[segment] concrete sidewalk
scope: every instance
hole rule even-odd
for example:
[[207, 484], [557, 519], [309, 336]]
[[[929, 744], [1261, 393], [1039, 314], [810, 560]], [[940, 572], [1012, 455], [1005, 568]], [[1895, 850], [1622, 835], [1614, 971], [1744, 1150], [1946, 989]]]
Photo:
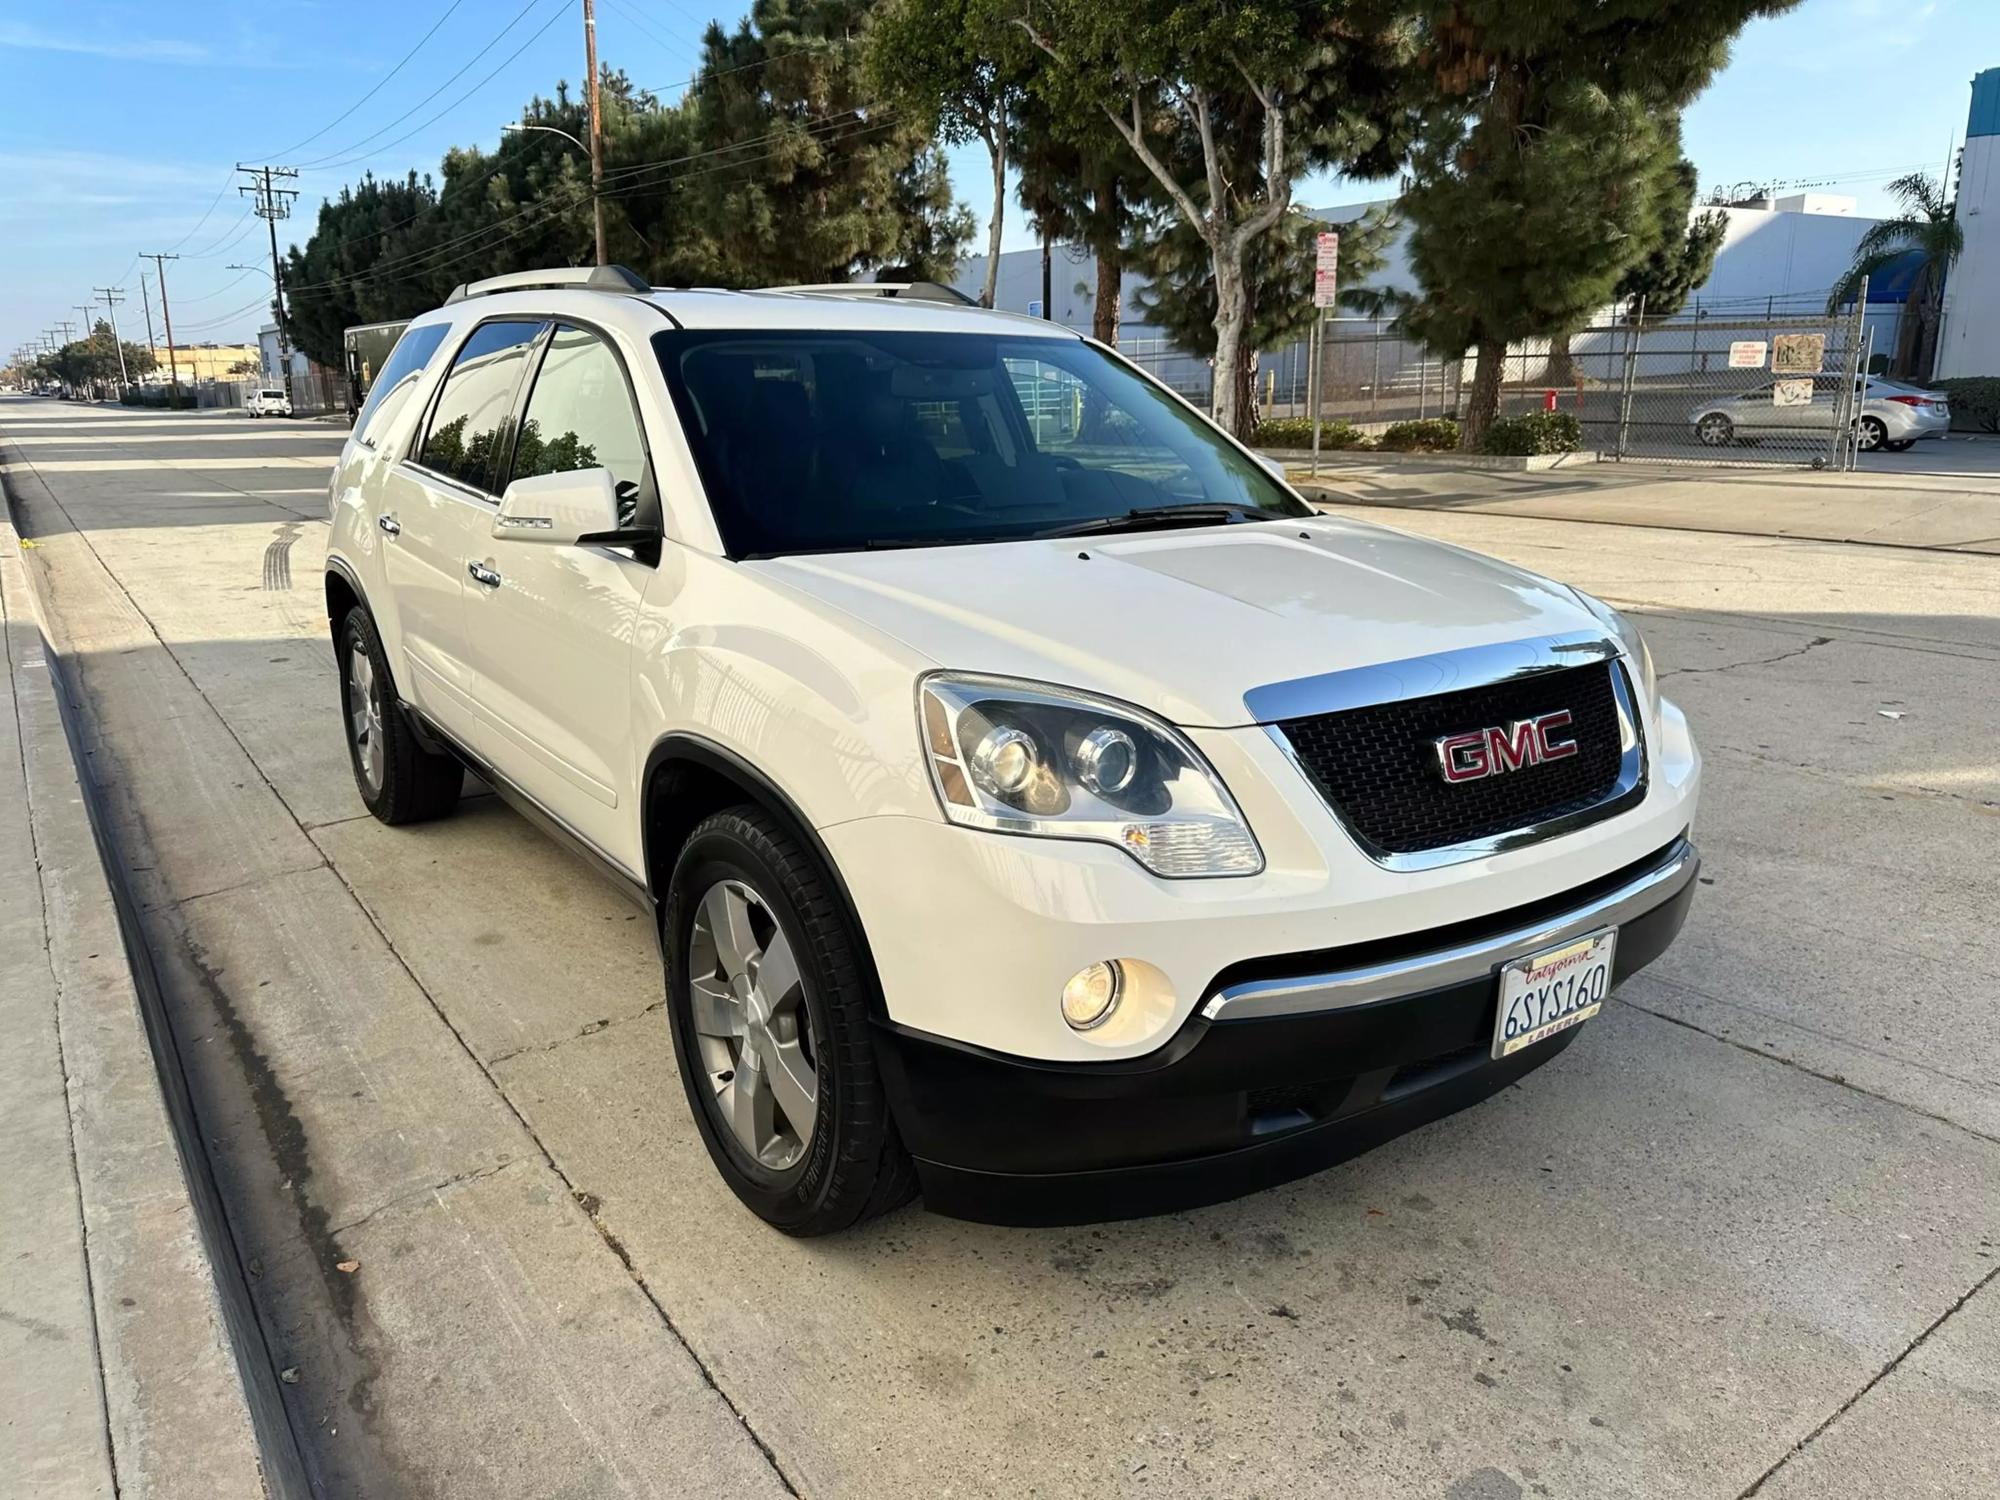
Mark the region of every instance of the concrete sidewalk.
[[206, 1256], [182, 1174], [113, 904], [80, 790], [16, 533], [0, 510], [0, 807], [0, 1414], [0, 1494], [45, 1497], [122, 1496], [252, 1497], [265, 1493], [258, 1452]]
[[1478, 513], [1683, 530], [2000, 554], [2000, 474], [1866, 471], [1835, 473], [1629, 462], [1584, 464], [1537, 472], [1502, 472], [1453, 462], [1448, 454], [1409, 464], [1374, 454], [1322, 453], [1316, 478], [1304, 464], [1289, 461], [1289, 477], [1311, 498], [1331, 503]]

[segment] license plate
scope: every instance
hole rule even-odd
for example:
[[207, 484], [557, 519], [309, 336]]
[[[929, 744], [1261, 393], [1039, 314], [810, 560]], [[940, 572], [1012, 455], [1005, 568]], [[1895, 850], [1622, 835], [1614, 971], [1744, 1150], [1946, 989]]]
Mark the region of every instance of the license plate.
[[1608, 928], [1508, 963], [1502, 968], [1492, 1056], [1499, 1059], [1581, 1023], [1597, 1014], [1611, 986], [1616, 930]]

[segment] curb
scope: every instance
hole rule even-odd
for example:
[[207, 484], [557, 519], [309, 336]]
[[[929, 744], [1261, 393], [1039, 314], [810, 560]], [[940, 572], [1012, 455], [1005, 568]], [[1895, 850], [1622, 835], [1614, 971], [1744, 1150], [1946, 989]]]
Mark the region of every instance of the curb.
[[[1323, 449], [1319, 459], [1323, 470], [1330, 462], [1340, 466], [1353, 462], [1435, 469], [1468, 469], [1507, 472], [1537, 472], [1604, 461], [1597, 450], [1582, 450], [1568, 453], [1529, 455], [1499, 455], [1448, 453], [1409, 453], [1383, 450]], [[1288, 469], [1311, 464], [1311, 450], [1259, 448], [1257, 452], [1286, 464]]]
[[[19, 696], [31, 819], [53, 835], [41, 859], [43, 886], [60, 897], [50, 908], [51, 954], [65, 1020], [87, 1040], [87, 1054], [67, 1061], [89, 1277], [93, 1286], [108, 1443], [118, 1492], [210, 1497], [262, 1494], [292, 1500], [312, 1493], [272, 1359], [206, 1152], [152, 956], [91, 766], [79, 697], [51, 634], [38, 571], [12, 517], [22, 461], [17, 450], [0, 441], [0, 569], [9, 581], [10, 626], [21, 628], [34, 664], [46, 668], [46, 686]], [[178, 1261], [171, 1253], [175, 1230], [187, 1242]], [[48, 850], [91, 851], [58, 860]]]

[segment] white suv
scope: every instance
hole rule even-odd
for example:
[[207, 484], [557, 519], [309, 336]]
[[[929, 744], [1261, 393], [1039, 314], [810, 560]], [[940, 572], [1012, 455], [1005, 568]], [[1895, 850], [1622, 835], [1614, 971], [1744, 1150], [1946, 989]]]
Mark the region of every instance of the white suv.
[[292, 416], [292, 405], [284, 390], [277, 388], [261, 388], [252, 392], [245, 402], [245, 409], [248, 415], [254, 418], [273, 415]]
[[365, 804], [388, 824], [446, 813], [468, 768], [591, 859], [658, 922], [673, 1037], [691, 1112], [722, 1176], [751, 1209], [793, 1234], [836, 1230], [921, 1192], [934, 1210], [1011, 1223], [1095, 1220], [1215, 1200], [1307, 1173], [1493, 1093], [1559, 1052], [1614, 984], [1664, 950], [1694, 893], [1698, 753], [1630, 624], [1588, 595], [1452, 547], [1314, 512], [1248, 451], [1113, 352], [1046, 322], [975, 309], [938, 286], [656, 291], [620, 268], [515, 275], [469, 286], [409, 327], [377, 380], [334, 474], [327, 593], [355, 775]]

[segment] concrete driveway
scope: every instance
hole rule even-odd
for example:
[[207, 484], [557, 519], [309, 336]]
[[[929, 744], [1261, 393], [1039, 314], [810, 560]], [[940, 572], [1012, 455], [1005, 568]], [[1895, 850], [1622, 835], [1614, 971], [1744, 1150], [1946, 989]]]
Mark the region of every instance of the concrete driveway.
[[1286, 1495], [1512, 1497], [1989, 1495], [2000, 1450], [2000, 932], [2000, 753], [2000, 563], [1990, 556], [1442, 510], [1367, 508], [1367, 517], [1521, 560], [1633, 608], [1708, 754], [1704, 886], [1685, 937], [1551, 1065], [1489, 1103], [1303, 1183], [1193, 1214], [1067, 1231], [971, 1227], [911, 1209], [833, 1241], [787, 1241], [736, 1207], [707, 1162], [674, 1079], [653, 942], [630, 908], [488, 796], [421, 830], [386, 830], [361, 813], [344, 759], [320, 592], [325, 476], [342, 434], [319, 426], [0, 402], [0, 458], [59, 641], [79, 676], [120, 830], [260, 1310], [296, 1376], [284, 1395], [328, 1494]]

